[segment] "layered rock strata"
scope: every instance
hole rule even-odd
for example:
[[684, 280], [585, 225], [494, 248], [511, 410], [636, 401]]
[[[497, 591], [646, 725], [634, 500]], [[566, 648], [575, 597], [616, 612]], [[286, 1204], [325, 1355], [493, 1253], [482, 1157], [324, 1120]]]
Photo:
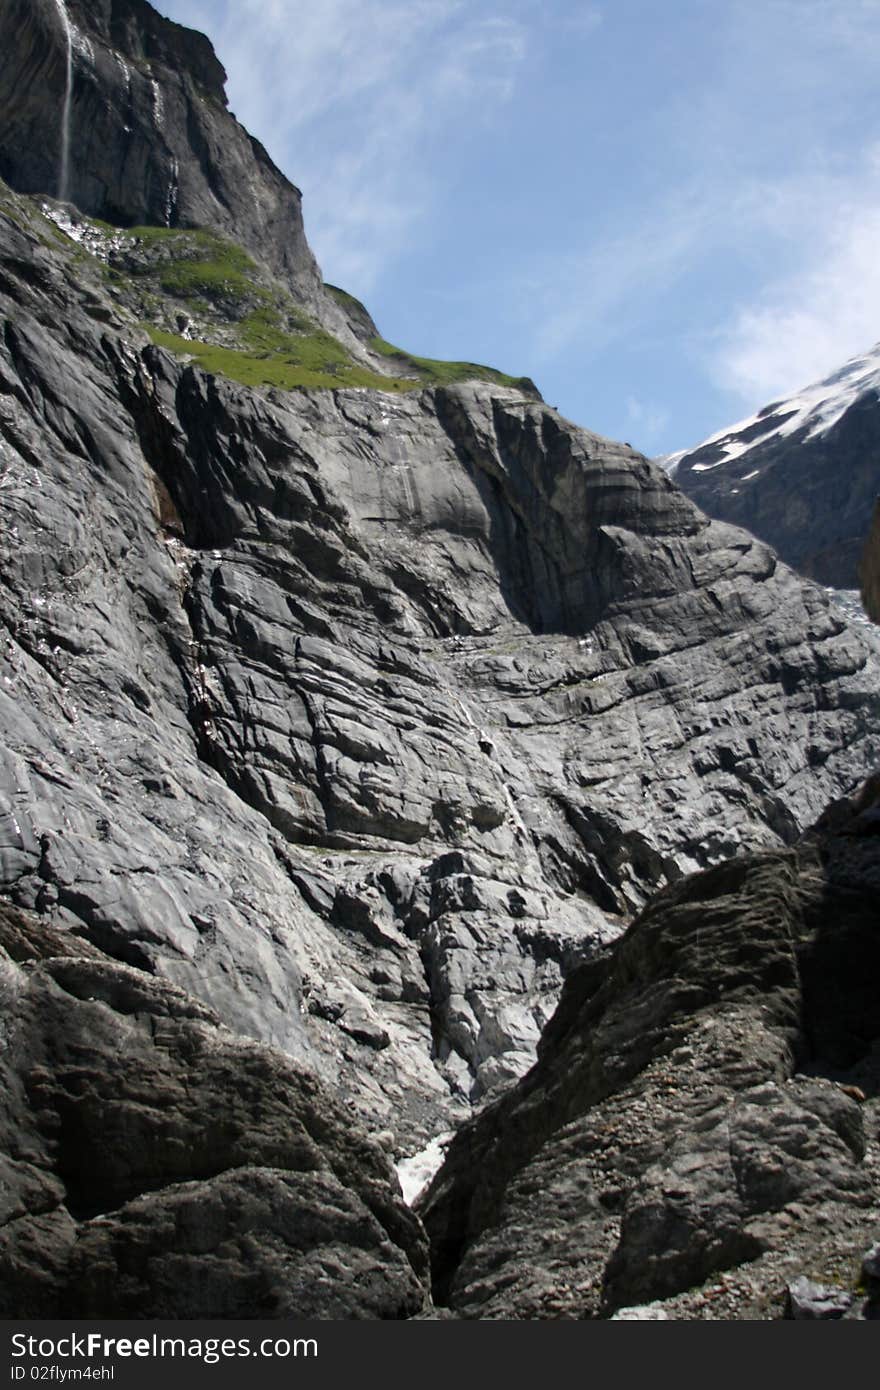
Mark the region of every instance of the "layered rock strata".
[[785, 844], [878, 756], [877, 638], [853, 631], [817, 588], [794, 577], [761, 542], [702, 516], [655, 466], [513, 390], [478, 383], [395, 396], [369, 391], [259, 392], [204, 373], [153, 347], [104, 294], [101, 266], [24, 202], [8, 195], [0, 222], [0, 485], [7, 524], [0, 539], [0, 709], [0, 881], [6, 895], [78, 932], [118, 959], [192, 991], [235, 1028], [305, 1058], [372, 1123], [414, 1146], [528, 1066], [565, 974], [609, 939], [657, 887], [746, 846]]

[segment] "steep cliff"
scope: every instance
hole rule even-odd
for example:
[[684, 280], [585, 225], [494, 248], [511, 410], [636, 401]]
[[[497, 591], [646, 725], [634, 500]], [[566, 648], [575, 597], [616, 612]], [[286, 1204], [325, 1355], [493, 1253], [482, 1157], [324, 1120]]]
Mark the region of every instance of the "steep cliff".
[[365, 391], [255, 391], [168, 356], [121, 316], [106, 292], [106, 266], [22, 200], [8, 196], [0, 230], [2, 481], [7, 525], [2, 535], [3, 883], [18, 903], [53, 914], [126, 962], [162, 974], [207, 1000], [237, 1027], [307, 1057], [373, 1120], [414, 1136], [447, 1126], [442, 1114], [525, 1068], [565, 971], [661, 884], [740, 847], [788, 840], [877, 755], [877, 642], [852, 633], [818, 590], [797, 580], [760, 542], [702, 517], [657, 468], [510, 389], [476, 384], [397, 394]]
[[305, 311], [358, 352], [361, 338], [375, 334], [375, 327], [345, 313], [344, 306], [326, 291], [303, 229], [300, 195], [227, 108], [224, 70], [207, 38], [161, 17], [145, 0], [4, 0], [0, 10], [0, 175], [19, 191], [54, 195], [97, 217], [126, 226], [208, 227], [231, 236], [288, 285]]
[[860, 573], [862, 598], [867, 611], [875, 623], [880, 623], [880, 500], [875, 505], [870, 532], [863, 552]]

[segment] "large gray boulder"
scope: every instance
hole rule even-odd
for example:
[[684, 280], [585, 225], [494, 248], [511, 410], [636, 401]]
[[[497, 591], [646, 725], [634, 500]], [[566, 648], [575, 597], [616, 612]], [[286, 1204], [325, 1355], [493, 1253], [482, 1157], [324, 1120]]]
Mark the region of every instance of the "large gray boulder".
[[418, 1314], [425, 1303], [426, 1249], [420, 1226], [403, 1202], [388, 1156], [369, 1139], [313, 1076], [282, 1054], [231, 1034], [212, 1011], [176, 987], [109, 959], [92, 946], [15, 909], [0, 905], [0, 977], [4, 1042], [1, 1061], [0, 1162], [3, 1178], [0, 1217], [0, 1315], [7, 1318], [404, 1318]]
[[740, 857], [659, 893], [606, 957], [576, 971], [567, 981], [558, 1011], [542, 1037], [538, 1063], [516, 1088], [459, 1132], [419, 1209], [431, 1237], [436, 1298], [467, 1318], [591, 1318], [659, 1301], [667, 1317], [782, 1317], [793, 1275], [855, 1291], [861, 1255], [877, 1228], [880, 1194], [875, 1153], [880, 1072], [880, 940], [876, 931], [880, 864], [876, 778], [858, 798], [832, 806], [820, 826], [791, 851]]

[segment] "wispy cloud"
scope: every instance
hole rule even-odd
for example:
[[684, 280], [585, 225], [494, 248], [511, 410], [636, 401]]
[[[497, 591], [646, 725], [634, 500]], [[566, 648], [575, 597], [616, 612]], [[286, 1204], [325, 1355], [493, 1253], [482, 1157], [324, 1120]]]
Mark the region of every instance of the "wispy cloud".
[[534, 319], [535, 356], [539, 364], [568, 353], [575, 345], [585, 361], [607, 350], [611, 343], [638, 330], [641, 316], [652, 311], [656, 295], [672, 293], [679, 278], [686, 272], [703, 240], [713, 211], [698, 196], [679, 196], [653, 211], [649, 226], [641, 225], [627, 233], [592, 242], [584, 250], [564, 256], [541, 257], [523, 270], [520, 280], [528, 292], [522, 296], [523, 307]]
[[486, 0], [323, 0], [318, 4], [271, 0], [228, 0], [222, 8], [205, 0], [172, 0], [177, 13], [209, 29], [230, 71], [230, 96], [241, 120], [264, 141], [275, 159], [305, 191], [309, 237], [327, 273], [365, 292], [444, 193], [432, 165], [438, 139], [462, 138], [489, 125], [512, 98], [527, 49], [526, 19], [518, 5], [501, 14]]
[[[665, 331], [707, 382], [752, 407], [823, 374], [880, 338], [880, 149], [871, 128], [840, 128], [822, 105], [833, 87], [838, 98], [842, 63], [854, 82], [865, 82], [880, 58], [880, 0], [764, 0], [758, 27], [754, 0], [729, 0], [714, 50], [707, 50], [705, 76], [664, 110], [663, 147], [670, 160], [668, 182], [640, 207], [631, 231], [588, 229], [583, 249], [532, 258], [520, 271], [528, 292], [521, 312], [532, 317], [537, 366], [548, 368], [574, 355], [586, 366], [650, 332], [659, 343]], [[635, 424], [631, 403], [626, 401], [627, 420]]]
[[625, 404], [627, 424], [630, 426], [629, 433], [634, 436], [638, 446], [645, 452], [650, 452], [667, 427], [669, 420], [669, 410], [635, 396], [631, 395], [626, 398]]
[[570, 34], [583, 36], [591, 34], [603, 22], [603, 15], [601, 10], [597, 5], [590, 3], [581, 3], [563, 11], [558, 19], [554, 18], [562, 30]]

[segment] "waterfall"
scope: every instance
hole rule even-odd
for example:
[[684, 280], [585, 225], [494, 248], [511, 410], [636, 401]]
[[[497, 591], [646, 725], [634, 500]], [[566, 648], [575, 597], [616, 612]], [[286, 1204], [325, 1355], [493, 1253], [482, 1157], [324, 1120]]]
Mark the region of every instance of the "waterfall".
[[57, 195], [60, 201], [69, 201], [70, 126], [73, 80], [73, 35], [64, 0], [55, 0], [64, 31], [66, 43], [66, 80], [61, 125], [61, 141]]
[[172, 227], [175, 221], [179, 197], [179, 163], [176, 157], [171, 160], [171, 176], [166, 197], [165, 218], [166, 227]]

